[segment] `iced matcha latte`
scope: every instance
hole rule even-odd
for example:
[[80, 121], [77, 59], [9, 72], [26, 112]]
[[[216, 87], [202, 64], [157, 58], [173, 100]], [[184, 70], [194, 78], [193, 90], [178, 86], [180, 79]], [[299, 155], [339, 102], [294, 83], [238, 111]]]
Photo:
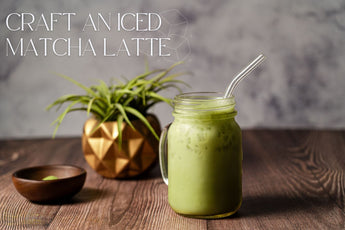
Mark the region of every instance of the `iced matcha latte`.
[[191, 93], [177, 96], [174, 101], [174, 121], [169, 128], [167, 136], [168, 174], [168, 198], [170, 206], [178, 213], [189, 216], [204, 218], [211, 218], [224, 217], [235, 213], [241, 205], [242, 197], [242, 185], [241, 181], [242, 173], [242, 160], [241, 131], [234, 118], [236, 114], [234, 98], [224, 98], [214, 93]]

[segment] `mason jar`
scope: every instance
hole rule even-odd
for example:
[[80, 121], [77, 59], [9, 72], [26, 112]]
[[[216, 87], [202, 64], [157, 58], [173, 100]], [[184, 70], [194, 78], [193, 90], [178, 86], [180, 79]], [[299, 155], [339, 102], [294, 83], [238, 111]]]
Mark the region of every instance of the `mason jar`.
[[160, 166], [163, 179], [168, 186], [168, 198], [171, 208], [177, 213], [186, 216], [198, 218], [222, 218], [233, 214], [240, 208], [242, 201], [242, 151], [241, 130], [235, 119], [236, 114], [234, 97], [224, 98], [221, 93], [205, 92], [189, 93], [177, 95], [173, 101], [174, 109], [173, 111], [174, 121], [162, 131], [160, 142]]

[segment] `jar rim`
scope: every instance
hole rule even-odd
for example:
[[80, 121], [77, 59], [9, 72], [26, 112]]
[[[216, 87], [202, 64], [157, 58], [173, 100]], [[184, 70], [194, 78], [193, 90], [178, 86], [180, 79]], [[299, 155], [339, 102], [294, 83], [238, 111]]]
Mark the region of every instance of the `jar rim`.
[[222, 97], [225, 95], [221, 92], [203, 92], [199, 91], [201, 92], [194, 92], [182, 93], [175, 96], [174, 101], [179, 100], [193, 100], [197, 101], [202, 100], [200, 101], [207, 100], [226, 100], [231, 101], [229, 100], [234, 100], [234, 96], [233, 96], [226, 98]]
[[235, 100], [233, 96], [228, 98], [223, 98], [223, 93], [217, 92], [191, 92], [187, 93], [176, 95], [173, 101], [174, 109], [174, 114], [184, 114], [189, 113], [187, 114], [196, 113], [207, 113], [211, 111], [218, 111], [218, 113], [223, 113], [236, 115], [235, 104]]

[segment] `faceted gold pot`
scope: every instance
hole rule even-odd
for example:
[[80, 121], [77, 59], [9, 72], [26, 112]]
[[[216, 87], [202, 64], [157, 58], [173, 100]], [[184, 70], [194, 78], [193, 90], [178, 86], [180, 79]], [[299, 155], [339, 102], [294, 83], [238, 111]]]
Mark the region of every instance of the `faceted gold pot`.
[[[144, 172], [152, 165], [156, 162], [158, 155], [158, 146], [159, 142], [145, 125], [139, 120], [131, 121], [136, 130], [133, 130], [127, 123], [123, 122], [121, 127], [122, 131], [122, 143], [121, 150], [119, 149], [118, 138], [118, 127], [117, 122], [104, 122], [96, 131], [92, 132], [99, 122], [96, 119], [92, 118], [85, 122], [83, 131], [82, 142], [82, 146], [85, 158], [88, 163], [96, 172], [105, 177], [110, 178], [126, 178], [136, 176]], [[160, 124], [156, 116], [152, 115], [148, 115], [146, 118], [159, 136], [161, 132]]]

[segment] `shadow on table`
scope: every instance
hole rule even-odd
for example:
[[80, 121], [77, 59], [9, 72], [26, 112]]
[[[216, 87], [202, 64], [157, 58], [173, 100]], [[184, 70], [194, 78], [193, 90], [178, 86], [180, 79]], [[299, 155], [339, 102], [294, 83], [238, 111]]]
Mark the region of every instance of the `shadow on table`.
[[145, 172], [144, 172], [141, 174], [140, 175], [128, 178], [118, 178], [115, 180], [120, 180], [124, 181], [129, 180], [147, 180], [161, 178], [161, 174], [160, 169], [158, 162], [149, 167]]
[[94, 201], [98, 199], [101, 199], [111, 194], [110, 192], [109, 192], [105, 189], [100, 189], [94, 188], [84, 187], [79, 193], [74, 196], [70, 198], [57, 200], [56, 201], [46, 202], [33, 202], [33, 203], [45, 205], [57, 205], [76, 204], [85, 203]]
[[90, 202], [96, 200], [101, 199], [108, 196], [112, 194], [106, 189], [102, 188], [103, 189], [85, 187], [74, 197], [71, 200], [72, 203], [83, 203]]
[[311, 210], [315, 209], [319, 207], [323, 207], [332, 205], [329, 200], [322, 197], [307, 197], [295, 198], [282, 195], [265, 195], [267, 196], [249, 197], [243, 197], [243, 201], [242, 206], [239, 211], [237, 217], [249, 217], [268, 216], [277, 214], [293, 212], [307, 210]]
[[156, 163], [145, 172], [141, 175], [136, 178], [139, 179], [152, 179], [161, 178], [161, 174], [159, 165], [160, 164]]

